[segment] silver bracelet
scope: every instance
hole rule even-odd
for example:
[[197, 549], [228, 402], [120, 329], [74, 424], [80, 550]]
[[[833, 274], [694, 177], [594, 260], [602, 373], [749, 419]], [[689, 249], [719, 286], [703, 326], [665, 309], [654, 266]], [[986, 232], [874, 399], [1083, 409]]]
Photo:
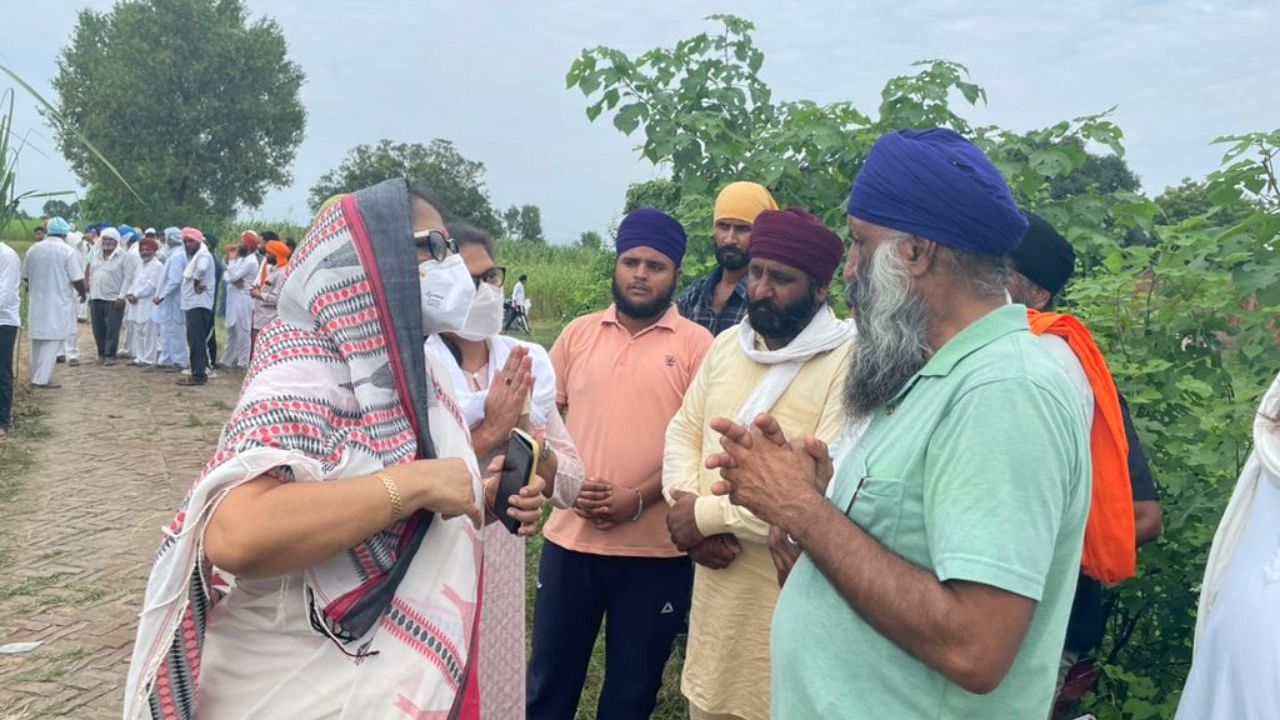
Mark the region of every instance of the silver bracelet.
[[638, 502], [638, 508], [634, 517], [632, 518], [632, 522], [635, 522], [639, 520], [644, 509], [644, 503], [642, 494], [638, 488], [632, 488], [635, 493], [636, 493]]

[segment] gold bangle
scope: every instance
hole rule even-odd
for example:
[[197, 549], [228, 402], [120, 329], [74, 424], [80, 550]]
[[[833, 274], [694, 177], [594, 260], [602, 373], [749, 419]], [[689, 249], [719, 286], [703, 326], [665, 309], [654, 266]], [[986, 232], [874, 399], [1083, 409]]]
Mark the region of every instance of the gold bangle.
[[404, 512], [403, 501], [401, 495], [395, 482], [390, 476], [385, 473], [381, 473], [380, 478], [391, 503], [392, 517], [393, 522], [402, 519]]

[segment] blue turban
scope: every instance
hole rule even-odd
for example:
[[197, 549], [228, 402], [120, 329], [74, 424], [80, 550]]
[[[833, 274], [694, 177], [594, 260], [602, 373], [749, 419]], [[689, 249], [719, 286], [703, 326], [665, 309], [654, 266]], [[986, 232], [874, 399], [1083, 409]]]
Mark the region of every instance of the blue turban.
[[641, 208], [630, 213], [622, 221], [618, 229], [616, 244], [616, 253], [620, 255], [636, 247], [649, 247], [667, 256], [679, 268], [686, 250], [687, 238], [684, 228], [675, 218], [655, 208]]
[[71, 229], [69, 223], [64, 219], [60, 217], [53, 217], [48, 220], [46, 228], [46, 234], [63, 237], [67, 236]]
[[164, 228], [163, 235], [165, 239], [166, 245], [173, 247], [182, 244], [182, 232], [180, 228], [173, 226]]
[[979, 255], [1002, 255], [1017, 247], [1029, 223], [1019, 209], [1002, 175], [981, 150], [958, 134], [948, 129], [904, 130], [886, 134], [876, 142], [854, 184], [848, 204], [848, 214], [866, 222], [923, 237], [952, 248]]
[[137, 240], [141, 237], [141, 233], [135, 228], [126, 224], [118, 226], [117, 230], [122, 240], [127, 243], [131, 243]]

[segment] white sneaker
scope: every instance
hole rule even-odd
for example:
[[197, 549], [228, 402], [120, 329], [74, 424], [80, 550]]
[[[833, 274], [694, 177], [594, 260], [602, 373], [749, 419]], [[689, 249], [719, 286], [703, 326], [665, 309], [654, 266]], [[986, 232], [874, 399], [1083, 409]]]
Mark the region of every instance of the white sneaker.
[[180, 374], [184, 376], [190, 376], [191, 374], [191, 370], [189, 367], [183, 369]]
[[217, 371], [210, 369], [207, 372], [207, 379], [213, 379], [218, 377]]

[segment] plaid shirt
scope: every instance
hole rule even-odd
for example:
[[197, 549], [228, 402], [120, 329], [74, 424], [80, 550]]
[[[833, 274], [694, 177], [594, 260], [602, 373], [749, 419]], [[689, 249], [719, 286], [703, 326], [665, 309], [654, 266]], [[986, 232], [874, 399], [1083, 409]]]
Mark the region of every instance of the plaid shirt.
[[724, 272], [718, 266], [711, 274], [693, 283], [682, 293], [677, 302], [677, 308], [682, 316], [708, 329], [715, 336], [740, 322], [748, 313], [748, 303], [745, 276], [737, 285], [718, 315], [713, 311], [714, 291]]

